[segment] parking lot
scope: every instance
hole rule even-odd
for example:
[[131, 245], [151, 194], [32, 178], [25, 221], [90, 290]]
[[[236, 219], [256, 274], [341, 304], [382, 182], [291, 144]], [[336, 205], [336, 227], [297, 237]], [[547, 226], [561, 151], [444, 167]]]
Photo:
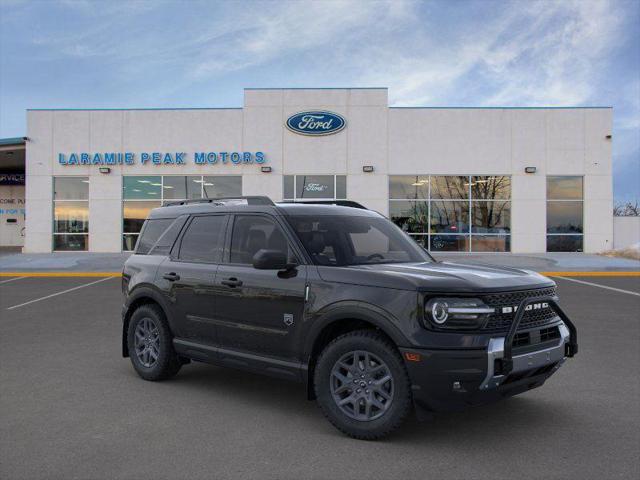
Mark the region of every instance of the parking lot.
[[0, 479], [145, 478], [375, 479], [450, 478], [563, 478], [637, 478], [640, 473], [640, 277], [581, 277], [557, 278], [561, 302], [578, 327], [580, 352], [541, 388], [497, 404], [453, 414], [442, 414], [426, 424], [411, 420], [387, 441], [365, 442], [345, 438], [324, 419], [314, 403], [307, 401], [301, 385], [202, 364], [187, 365], [174, 380], [158, 383], [145, 382], [135, 374], [128, 360], [120, 356], [120, 282], [118, 278], [75, 277], [69, 278], [0, 277]]

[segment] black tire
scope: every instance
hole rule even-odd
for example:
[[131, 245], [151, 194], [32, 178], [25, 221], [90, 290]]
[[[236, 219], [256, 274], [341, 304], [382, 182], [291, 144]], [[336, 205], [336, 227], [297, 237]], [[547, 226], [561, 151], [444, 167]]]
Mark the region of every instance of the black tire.
[[[173, 347], [172, 339], [173, 337], [168, 326], [165, 316], [161, 309], [155, 305], [143, 305], [134, 311], [130, 319], [128, 330], [128, 349], [130, 358], [134, 368], [140, 377], [146, 380], [153, 381], [158, 381], [167, 379], [177, 374], [180, 369], [182, 364]], [[158, 335], [157, 336], [156, 350], [157, 358], [149, 365], [145, 365], [143, 359], [139, 358], [136, 348], [136, 329], [145, 322], [146, 325], [152, 325], [156, 327]]]
[[[402, 359], [394, 344], [384, 336], [372, 330], [361, 330], [348, 333], [338, 337], [326, 346], [317, 360], [314, 377], [314, 385], [317, 401], [324, 415], [338, 430], [351, 437], [364, 440], [375, 440], [386, 436], [401, 425], [411, 410], [412, 402], [410, 381]], [[379, 410], [376, 417], [366, 420], [353, 418], [360, 413], [360, 405], [357, 406], [358, 414], [345, 412], [345, 407], [340, 407], [334, 393], [335, 387], [332, 383], [336, 381], [333, 376], [334, 367], [338, 367], [340, 361], [350, 356], [354, 352], [368, 353], [385, 363], [388, 373], [392, 378], [389, 396], [392, 400], [385, 411]], [[359, 395], [352, 391], [357, 385], [344, 394], [348, 396]], [[355, 383], [361, 381], [349, 376]], [[356, 401], [364, 404], [364, 398]], [[356, 404], [352, 404], [352, 411], [356, 409]]]

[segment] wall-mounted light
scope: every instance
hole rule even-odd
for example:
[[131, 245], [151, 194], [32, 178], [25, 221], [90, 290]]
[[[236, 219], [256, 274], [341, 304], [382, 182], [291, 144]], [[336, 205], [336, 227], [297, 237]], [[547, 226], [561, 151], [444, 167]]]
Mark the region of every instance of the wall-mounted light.
[[99, 170], [100, 173], [105, 174], [109, 174], [111, 171], [112, 170], [108, 167], [100, 167]]
[[261, 168], [261, 172], [264, 173], [271, 173], [272, 171], [272, 167], [268, 166], [262, 166]]
[[374, 166], [368, 165], [362, 167], [363, 172], [368, 173], [372, 173], [374, 170]]
[[531, 174], [536, 173], [537, 169], [537, 167], [525, 167], [525, 173]]

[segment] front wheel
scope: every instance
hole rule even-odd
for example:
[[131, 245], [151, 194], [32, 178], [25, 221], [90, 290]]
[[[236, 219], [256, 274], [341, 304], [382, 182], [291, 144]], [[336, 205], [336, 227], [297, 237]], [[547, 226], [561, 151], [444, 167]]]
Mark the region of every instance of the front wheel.
[[324, 349], [319, 358], [315, 369], [314, 384], [318, 403], [324, 414], [333, 425], [344, 433], [354, 438], [372, 440], [384, 437], [400, 425], [409, 413], [411, 405], [411, 395], [409, 378], [401, 358], [395, 346], [383, 336], [373, 331], [366, 330], [347, 333], [335, 339]]

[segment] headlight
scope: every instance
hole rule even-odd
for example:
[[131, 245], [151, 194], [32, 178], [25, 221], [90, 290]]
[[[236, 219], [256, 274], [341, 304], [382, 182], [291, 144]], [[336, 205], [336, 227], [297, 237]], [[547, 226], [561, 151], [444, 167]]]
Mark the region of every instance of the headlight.
[[432, 298], [425, 303], [425, 317], [430, 322], [430, 326], [438, 328], [453, 329], [477, 329], [482, 327], [490, 314], [494, 312], [494, 308], [489, 307], [479, 299], [473, 298], [452, 298]]

